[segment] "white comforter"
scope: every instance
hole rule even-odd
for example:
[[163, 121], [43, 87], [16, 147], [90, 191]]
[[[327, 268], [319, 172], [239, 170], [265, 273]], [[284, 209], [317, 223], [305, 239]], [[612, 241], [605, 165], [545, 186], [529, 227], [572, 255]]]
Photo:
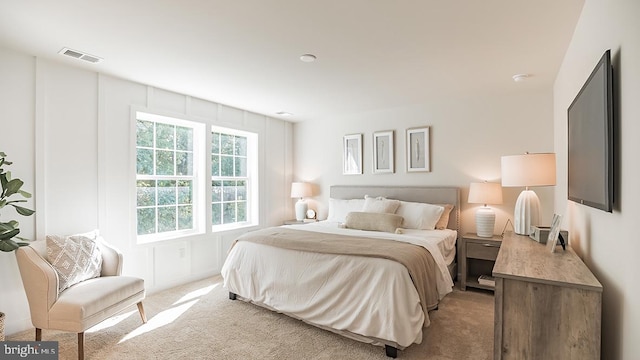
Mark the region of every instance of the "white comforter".
[[[400, 349], [422, 341], [422, 328], [429, 325], [429, 320], [422, 311], [418, 295], [404, 266], [391, 260], [365, 257], [311, 253], [272, 247], [245, 241], [237, 243], [230, 252], [221, 271], [225, 288], [252, 302], [287, 314], [321, 327], [336, 330], [359, 340], [376, 344], [394, 344]], [[390, 239], [407, 242], [422, 246], [431, 253], [438, 266], [437, 285], [440, 298], [452, 291], [453, 285], [442, 250], [449, 259], [455, 247], [456, 232], [451, 230], [425, 231], [409, 231], [404, 235], [346, 229], [339, 228], [336, 223], [321, 222], [314, 224], [288, 226], [302, 230]]]

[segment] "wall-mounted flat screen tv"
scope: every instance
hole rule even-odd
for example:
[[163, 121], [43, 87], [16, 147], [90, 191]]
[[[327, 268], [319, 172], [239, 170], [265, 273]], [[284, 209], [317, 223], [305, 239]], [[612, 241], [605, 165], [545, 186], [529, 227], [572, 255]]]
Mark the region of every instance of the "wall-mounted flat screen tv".
[[613, 91], [612, 81], [613, 73], [609, 49], [604, 54], [568, 109], [568, 199], [575, 202], [609, 212], [612, 212], [613, 196]]

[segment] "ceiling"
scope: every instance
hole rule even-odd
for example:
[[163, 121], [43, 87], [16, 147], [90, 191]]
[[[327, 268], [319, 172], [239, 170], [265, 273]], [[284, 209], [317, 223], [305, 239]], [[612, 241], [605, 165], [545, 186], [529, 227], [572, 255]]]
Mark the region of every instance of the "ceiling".
[[[439, 96], [472, 96], [479, 93], [506, 93], [518, 86], [551, 89], [583, 5], [584, 0], [246, 0], [0, 0], [0, 46], [192, 96], [290, 121], [320, 120], [333, 116], [421, 104]], [[97, 65], [57, 54], [64, 46], [105, 59]], [[316, 54], [317, 60], [311, 63], [301, 62], [299, 56], [306, 53]], [[530, 74], [526, 81], [514, 83], [512, 76], [521, 73]], [[275, 114], [281, 111], [292, 113], [285, 117]]]

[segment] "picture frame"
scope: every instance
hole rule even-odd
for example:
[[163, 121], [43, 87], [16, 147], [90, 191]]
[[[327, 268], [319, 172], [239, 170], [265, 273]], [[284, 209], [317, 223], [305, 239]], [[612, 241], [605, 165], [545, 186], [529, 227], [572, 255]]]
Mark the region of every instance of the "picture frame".
[[417, 128], [407, 129], [406, 134], [406, 149], [407, 171], [410, 172], [430, 172], [430, 162], [429, 139], [430, 127], [423, 127], [421, 128]]
[[562, 216], [558, 214], [554, 214], [552, 222], [547, 240], [546, 246], [548, 250], [552, 253], [554, 253], [557, 245], [558, 240], [558, 236], [560, 232], [560, 228]]
[[382, 131], [373, 133], [373, 171], [375, 174], [382, 173], [395, 173], [394, 164], [394, 131]]
[[362, 174], [362, 134], [352, 134], [343, 136], [343, 175], [355, 175]]

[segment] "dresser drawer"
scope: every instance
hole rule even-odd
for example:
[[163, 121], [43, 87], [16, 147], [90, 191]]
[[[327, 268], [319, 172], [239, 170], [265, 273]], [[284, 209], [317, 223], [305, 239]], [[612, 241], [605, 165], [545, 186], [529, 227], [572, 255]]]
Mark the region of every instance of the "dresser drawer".
[[466, 245], [466, 257], [471, 258], [487, 260], [495, 261], [497, 257], [498, 253], [500, 249], [500, 244], [490, 243], [492, 242], [482, 243], [474, 243], [468, 242]]

